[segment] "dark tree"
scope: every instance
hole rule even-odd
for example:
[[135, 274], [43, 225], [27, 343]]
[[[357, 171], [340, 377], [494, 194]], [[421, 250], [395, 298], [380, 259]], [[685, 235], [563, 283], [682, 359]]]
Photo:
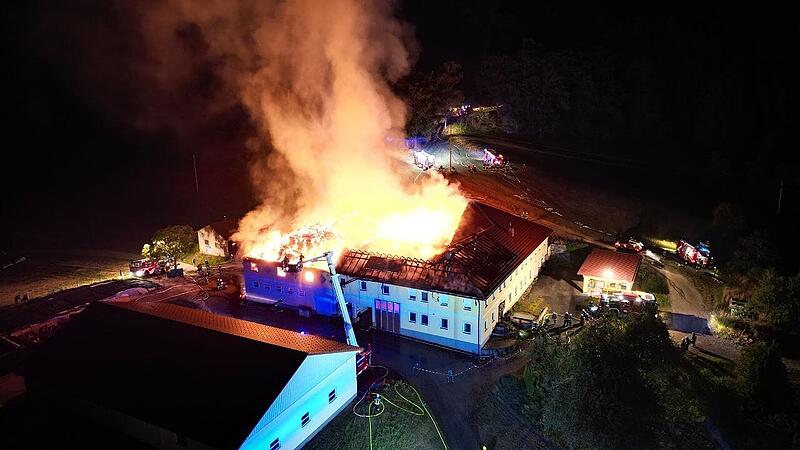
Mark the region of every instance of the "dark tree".
[[410, 109], [410, 115], [407, 126], [407, 132], [411, 135], [419, 135], [428, 136], [444, 118], [449, 108], [463, 104], [464, 98], [461, 88], [461, 82], [463, 78], [462, 68], [458, 63], [450, 61], [443, 64], [434, 71], [416, 75], [409, 80], [400, 87]]
[[557, 442], [567, 448], [619, 449], [624, 448], [656, 448], [663, 437], [665, 420], [665, 413], [653, 380], [655, 375], [675, 353], [663, 324], [651, 317], [643, 315], [616, 319], [608, 319], [593, 324], [575, 338], [571, 346], [565, 347], [546, 341], [531, 352], [529, 366], [525, 372], [525, 380], [534, 410], [540, 411], [539, 419], [546, 433]]
[[760, 341], [745, 347], [736, 366], [736, 374], [740, 389], [745, 398], [751, 401], [756, 408], [769, 411], [785, 410], [788, 403], [785, 393], [789, 392], [785, 367], [781, 359], [781, 354], [776, 344], [767, 344]]

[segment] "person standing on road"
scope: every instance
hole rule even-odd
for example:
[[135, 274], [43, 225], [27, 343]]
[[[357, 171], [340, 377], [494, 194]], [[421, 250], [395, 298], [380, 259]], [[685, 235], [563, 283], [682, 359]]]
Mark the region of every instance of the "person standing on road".
[[691, 342], [692, 347], [696, 347], [696, 341], [697, 337], [695, 332], [693, 331], [692, 331], [690, 340]]
[[684, 336], [681, 342], [681, 348], [684, 352], [688, 351], [690, 340], [689, 336]]

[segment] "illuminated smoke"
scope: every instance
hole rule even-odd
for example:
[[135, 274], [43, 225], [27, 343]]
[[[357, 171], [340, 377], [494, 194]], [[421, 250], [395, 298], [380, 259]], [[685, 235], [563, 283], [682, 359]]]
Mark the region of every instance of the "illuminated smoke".
[[[246, 254], [276, 259], [275, 250], [287, 232], [317, 223], [335, 230], [337, 241], [324, 244], [338, 249], [344, 246], [419, 257], [431, 257], [450, 241], [467, 202], [443, 177], [434, 173], [411, 184], [409, 167], [399, 164], [390, 156], [401, 146], [406, 115], [405, 104], [393, 94], [390, 85], [408, 72], [411, 62], [405, 43], [408, 29], [392, 17], [392, 4], [366, 0], [298, 0], [290, 1], [209, 2], [171, 1], [150, 12], [143, 34], [151, 33], [153, 45], [161, 45], [178, 26], [198, 26], [208, 46], [209, 58], [216, 62], [219, 74], [247, 108], [262, 134], [262, 140], [250, 144], [256, 155], [260, 155], [253, 164], [252, 177], [263, 203], [245, 216], [235, 237]], [[182, 69], [165, 60], [162, 73], [165, 78]], [[173, 49], [164, 48], [161, 54], [170, 55]]]

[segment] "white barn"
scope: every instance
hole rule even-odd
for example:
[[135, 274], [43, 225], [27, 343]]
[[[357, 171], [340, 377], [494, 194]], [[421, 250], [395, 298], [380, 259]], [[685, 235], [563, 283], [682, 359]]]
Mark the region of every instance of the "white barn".
[[229, 219], [225, 219], [205, 226], [197, 231], [199, 249], [202, 254], [212, 256], [233, 257], [236, 253], [236, 242], [231, 239], [238, 226], [237, 222]]
[[178, 449], [235, 448], [261, 450], [293, 449], [301, 447], [356, 397], [356, 356], [358, 348], [317, 337], [164, 303], [94, 303], [72, 319], [29, 356], [22, 370], [29, 394], [48, 402], [56, 402], [157, 448]]
[[548, 257], [548, 240], [553, 230], [484, 204], [471, 202], [466, 209], [448, 250], [432, 260], [419, 260], [399, 256], [383, 255], [349, 249], [338, 258], [337, 271], [348, 279], [343, 288], [346, 299], [358, 309], [371, 308], [373, 325], [382, 330], [479, 355], [500, 318], [516, 304], [522, 294], [536, 279], [542, 266]]

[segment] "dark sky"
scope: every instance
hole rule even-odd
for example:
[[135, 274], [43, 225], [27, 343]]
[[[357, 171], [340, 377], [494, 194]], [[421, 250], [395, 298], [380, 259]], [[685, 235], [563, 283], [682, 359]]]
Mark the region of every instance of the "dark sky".
[[[5, 175], [0, 248], [95, 247], [135, 250], [156, 228], [173, 223], [188, 223], [196, 226], [224, 215], [239, 215], [254, 205], [247, 178], [247, 156], [243, 144], [252, 133], [246, 113], [237, 107], [208, 116], [202, 101], [215, 95], [216, 81], [207, 67], [199, 66], [192, 84], [164, 99], [162, 93], [149, 91], [134, 62], [140, 57], [141, 41], [136, 32], [136, 19], [110, 1], [82, 0], [67, 2], [32, 0], [5, 2], [2, 17], [4, 76], [3, 90]], [[430, 70], [447, 60], [458, 60], [465, 68], [465, 91], [469, 98], [484, 57], [497, 53], [513, 53], [525, 39], [532, 39], [552, 49], [585, 49], [600, 45], [622, 59], [647, 54], [676, 66], [690, 53], [688, 60], [704, 60], [735, 52], [749, 71], [761, 62], [784, 56], [787, 38], [796, 35], [796, 24], [787, 13], [692, 5], [687, 10], [675, 5], [647, 11], [597, 2], [592, 6], [554, 2], [423, 1], [409, 0], [401, 4], [399, 16], [413, 25], [421, 48], [417, 69]], [[176, 123], [142, 123], [140, 118], [150, 107]], [[202, 195], [194, 193], [192, 154], [197, 160]]]

